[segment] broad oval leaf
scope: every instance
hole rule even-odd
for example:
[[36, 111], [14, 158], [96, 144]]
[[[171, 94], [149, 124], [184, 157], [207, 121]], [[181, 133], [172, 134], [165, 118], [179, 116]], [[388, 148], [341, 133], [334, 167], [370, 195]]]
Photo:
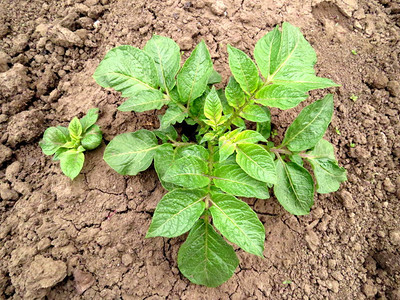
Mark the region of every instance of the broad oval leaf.
[[229, 45], [228, 46], [228, 55], [229, 65], [232, 73], [234, 77], [239, 84], [243, 91], [249, 94], [253, 93], [257, 89], [259, 80], [259, 75], [258, 70], [256, 66], [252, 60], [242, 51]]
[[137, 48], [127, 45], [123, 45], [112, 49], [106, 54], [105, 58], [101, 61], [94, 74], [93, 77], [99, 85], [106, 88], [110, 87], [121, 92], [123, 97], [128, 97], [140, 90], [157, 89], [159, 81], [154, 61], [147, 53]]
[[184, 99], [184, 103], [189, 102], [196, 98], [200, 97], [204, 92], [207, 86], [208, 81], [211, 74], [213, 70], [213, 66], [211, 58], [208, 50], [206, 46], [204, 41], [201, 41], [196, 47], [191, 54], [184, 64], [182, 68], [179, 72], [177, 76], [177, 86], [179, 94], [181, 99]]
[[73, 149], [66, 151], [59, 155], [60, 163], [60, 165], [62, 172], [72, 180], [79, 175], [84, 163], [84, 154], [74, 149]]
[[176, 105], [171, 103], [163, 116], [161, 116], [160, 123], [160, 129], [163, 130], [174, 124], [183, 122], [184, 119], [188, 116], [187, 112], [182, 110], [179, 106]]
[[262, 38], [257, 43], [254, 52], [254, 56], [262, 74], [266, 79], [268, 83], [272, 83], [280, 85], [288, 85], [292, 88], [305, 92], [315, 89], [324, 88], [332, 86], [338, 86], [332, 80], [315, 76], [314, 66], [317, 58], [314, 50], [308, 42], [307, 42], [298, 28], [288, 23], [284, 22], [282, 26], [282, 33], [277, 27]]
[[104, 159], [108, 165], [121, 175], [136, 175], [140, 172], [146, 170], [151, 164], [156, 150], [159, 146], [157, 142], [157, 139], [153, 132], [142, 129], [135, 132], [117, 135], [107, 146], [104, 153]]
[[275, 107], [284, 110], [289, 109], [295, 107], [304, 100], [309, 96], [303, 91], [290, 87], [290, 84], [286, 85], [271, 84], [273, 85], [267, 85], [257, 92], [255, 102], [259, 103], [265, 106], [271, 107]]
[[180, 67], [180, 48], [172, 39], [165, 37], [157, 35], [153, 35], [151, 39], [147, 42], [143, 50], [150, 55], [154, 60], [158, 75], [160, 86], [164, 91], [168, 91], [172, 90], [175, 85], [175, 77]]
[[152, 237], [159, 236], [171, 238], [178, 236], [190, 230], [202, 214], [205, 208], [204, 198], [207, 194], [206, 190], [175, 189], [164, 196], [158, 204], [154, 213], [150, 227], [147, 233], [146, 237]]
[[205, 186], [209, 184], [210, 180], [206, 175], [208, 168], [207, 163], [203, 160], [195, 156], [187, 156], [179, 159], [174, 162], [170, 169], [167, 170], [162, 180], [187, 188], [200, 188]]
[[80, 122], [82, 126], [82, 130], [84, 134], [89, 128], [90, 127], [96, 123], [98, 119], [98, 115], [99, 109], [97, 108], [93, 108], [89, 109], [86, 115], [80, 119]]
[[219, 161], [221, 162], [225, 161], [228, 157], [234, 153], [236, 146], [233, 142], [233, 139], [230, 139], [225, 136], [221, 136], [219, 140]]
[[305, 215], [309, 213], [314, 201], [314, 183], [312, 177], [308, 171], [304, 168], [295, 163], [291, 162], [286, 163], [280, 160], [277, 163], [277, 181], [274, 187], [274, 193], [281, 205], [290, 213], [296, 215]]
[[214, 176], [213, 181], [215, 185], [223, 191], [230, 194], [237, 196], [250, 198], [253, 197], [260, 199], [267, 199], [270, 197], [266, 183], [257, 180], [251, 177], [245, 172], [241, 169], [239, 165], [233, 161], [228, 163], [226, 162], [217, 164], [214, 168]]
[[81, 141], [81, 145], [87, 150], [92, 150], [96, 148], [101, 144], [102, 140], [102, 132], [99, 126], [95, 124], [94, 124], [87, 129], [83, 136]]
[[314, 172], [315, 177], [317, 182], [317, 193], [329, 193], [337, 191], [339, 188], [341, 183], [347, 180], [346, 171], [344, 168], [339, 166], [334, 154], [334, 149], [332, 144], [322, 138], [315, 146], [312, 150], [307, 152], [307, 156], [306, 158], [310, 163]]
[[205, 161], [207, 161], [209, 157], [209, 151], [205, 148], [203, 146], [197, 145], [190, 145], [188, 146], [178, 147], [176, 150], [177, 156], [178, 158], [195, 156]]
[[237, 153], [236, 157], [236, 161], [241, 168], [250, 176], [260, 181], [269, 183], [274, 184], [276, 183], [276, 173], [275, 164], [272, 155], [265, 149], [262, 146], [254, 144], [239, 144], [236, 148]]
[[135, 93], [131, 96], [123, 103], [118, 107], [118, 110], [126, 112], [127, 111], [143, 112], [150, 110], [159, 109], [169, 101], [164, 97], [164, 95], [161, 91], [157, 90], [142, 90]]
[[222, 116], [222, 104], [220, 99], [215, 89], [215, 87], [214, 86], [208, 94], [205, 101], [204, 108], [204, 114], [208, 120], [209, 119], [212, 123], [212, 124], [217, 125], [219, 122]]
[[213, 193], [211, 197], [213, 205], [209, 208], [213, 218], [213, 224], [221, 233], [225, 237], [231, 242], [236, 244], [247, 252], [263, 257], [263, 255], [265, 236], [265, 228], [258, 218], [256, 213], [244, 202], [231, 195], [217, 193]]
[[267, 113], [263, 108], [259, 106], [254, 104], [250, 104], [250, 105], [245, 106], [240, 114], [240, 116], [247, 120], [254, 122], [265, 122], [269, 120], [270, 120], [270, 116]]
[[210, 287], [217, 287], [229, 279], [233, 274], [239, 263], [239, 261], [233, 248], [218, 234], [215, 231], [211, 225], [200, 218], [192, 228], [186, 240], [179, 249], [178, 256], [178, 266], [183, 275], [193, 283], [203, 285]]
[[237, 82], [233, 76], [231, 76], [227, 85], [225, 89], [225, 94], [228, 104], [233, 107], [238, 108], [244, 105], [245, 101], [245, 95], [241, 87], [238, 82]]
[[162, 185], [166, 190], [171, 191], [179, 186], [173, 184], [169, 182], [164, 181], [163, 178], [168, 169], [172, 166], [174, 162], [177, 158], [177, 151], [175, 151], [171, 143], [166, 143], [159, 146], [156, 150], [154, 157], [154, 167]]
[[303, 109], [286, 131], [282, 146], [287, 146], [290, 151], [301, 151], [309, 149], [315, 146], [318, 141], [322, 138], [332, 118], [334, 105], [333, 104], [333, 98], [332, 94], [329, 94], [322, 99], [314, 102]]
[[[68, 137], [60, 128], [56, 127], [50, 127], [46, 129], [42, 140], [39, 144], [42, 149], [43, 153], [46, 155], [52, 155], [61, 147], [66, 143], [68, 142]], [[68, 130], [67, 133], [68, 135]]]
[[216, 84], [221, 82], [222, 78], [222, 77], [217, 71], [213, 69], [213, 70], [208, 80], [207, 84], [210, 85]]

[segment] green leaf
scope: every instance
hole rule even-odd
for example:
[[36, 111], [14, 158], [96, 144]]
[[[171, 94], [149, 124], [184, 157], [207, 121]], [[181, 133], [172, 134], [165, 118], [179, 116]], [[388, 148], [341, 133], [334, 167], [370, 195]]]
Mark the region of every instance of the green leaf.
[[260, 70], [267, 82], [280, 85], [287, 85], [295, 89], [305, 92], [314, 89], [324, 88], [332, 86], [338, 86], [331, 80], [315, 76], [314, 66], [317, 59], [315, 51], [311, 46], [304, 38], [299, 28], [285, 22], [282, 26], [282, 33], [277, 27], [262, 38], [256, 44], [254, 54], [255, 59]]
[[203, 285], [210, 287], [217, 287], [229, 279], [233, 274], [239, 263], [239, 261], [233, 248], [218, 234], [215, 231], [211, 225], [200, 218], [191, 230], [186, 240], [179, 249], [178, 256], [178, 266], [183, 275], [193, 283]]
[[159, 146], [156, 150], [154, 157], [154, 167], [156, 171], [162, 185], [166, 190], [171, 191], [179, 186], [173, 184], [169, 182], [164, 181], [163, 178], [168, 169], [172, 166], [177, 158], [177, 152], [170, 143], [166, 143]]
[[236, 118], [232, 120], [232, 124], [238, 127], [239, 128], [246, 128], [246, 125], [243, 119], [239, 117]]
[[54, 154], [53, 159], [51, 160], [55, 161], [59, 161], [60, 159], [60, 155], [65, 152], [69, 150], [68, 148], [59, 148]]
[[80, 122], [82, 126], [82, 132], [85, 133], [90, 127], [96, 123], [98, 119], [98, 115], [99, 109], [97, 108], [93, 108], [89, 109], [86, 115], [80, 119]]
[[257, 92], [255, 102], [270, 107], [275, 107], [284, 110], [289, 109], [295, 107], [300, 103], [306, 99], [309, 95], [305, 92], [297, 89], [290, 86], [290, 82], [286, 85], [279, 85], [277, 84], [267, 85]]
[[334, 154], [334, 149], [332, 144], [322, 138], [315, 146], [312, 150], [307, 152], [307, 159], [310, 163], [314, 172], [315, 177], [317, 182], [317, 193], [329, 193], [337, 191], [339, 188], [341, 183], [347, 180], [346, 171], [343, 167], [339, 167]]
[[171, 103], [165, 113], [161, 118], [160, 123], [160, 129], [163, 130], [172, 125], [183, 122], [183, 120], [188, 116], [188, 112], [182, 111], [182, 109], [176, 105]]
[[222, 162], [228, 158], [228, 157], [234, 153], [236, 146], [233, 142], [233, 139], [229, 139], [225, 136], [221, 136], [219, 140], [219, 161]]
[[270, 197], [266, 183], [257, 180], [251, 177], [241, 169], [239, 165], [236, 164], [234, 160], [230, 161], [230, 160], [223, 163], [217, 164], [214, 168], [214, 176], [213, 181], [215, 185], [223, 191], [230, 194], [242, 197], [247, 197], [249, 198], [254, 197], [260, 199], [266, 199]]
[[118, 107], [118, 110], [126, 112], [127, 111], [143, 112], [149, 110], [160, 109], [164, 105], [168, 103], [168, 99], [164, 98], [164, 94], [158, 90], [142, 90], [135, 93], [131, 96], [123, 103]]
[[47, 155], [52, 155], [61, 147], [68, 141], [68, 136], [66, 136], [64, 132], [57, 127], [50, 127], [46, 129], [44, 133], [43, 138], [39, 143], [40, 147], [41, 147], [44, 154]]
[[213, 66], [209, 52], [203, 40], [196, 47], [193, 51], [190, 56], [186, 61], [177, 76], [177, 85], [179, 94], [181, 98], [185, 100], [185, 103], [191, 101], [196, 98], [200, 97], [206, 89], [209, 78], [213, 70]]
[[269, 117], [269, 120], [268, 120], [264, 122], [257, 122], [256, 131], [260, 133], [265, 139], [268, 139], [270, 137], [271, 133], [271, 115], [270, 111], [267, 107], [263, 107], [263, 108], [265, 112]]
[[298, 154], [292, 154], [294, 155], [289, 155], [289, 159], [293, 162], [301, 166], [303, 166], [303, 162], [302, 157]]
[[287, 146], [290, 151], [301, 151], [309, 149], [315, 146], [315, 145], [323, 136], [331, 120], [333, 113], [333, 98], [332, 94], [329, 94], [323, 98], [305, 107], [286, 131], [282, 146]]
[[309, 213], [314, 201], [314, 183], [312, 177], [308, 171], [304, 168], [295, 163], [291, 162], [286, 163], [280, 160], [277, 163], [277, 181], [274, 187], [274, 193], [281, 205], [290, 213], [296, 215], [305, 215]]
[[237, 144], [252, 144], [260, 142], [267, 142], [267, 141], [259, 132], [251, 130], [245, 130], [236, 135], [234, 141]]
[[276, 175], [275, 164], [272, 155], [266, 150], [262, 146], [254, 144], [241, 144], [237, 146], [237, 150], [236, 161], [241, 168], [250, 176], [260, 181], [269, 183], [274, 184], [276, 183]]
[[157, 139], [153, 133], [147, 130], [142, 129], [135, 132], [117, 135], [107, 146], [104, 153], [104, 159], [110, 167], [120, 174], [123, 175], [136, 175], [140, 172], [146, 170], [151, 164], [156, 150], [159, 146], [157, 142]]
[[147, 53], [137, 48], [127, 45], [123, 45], [112, 49], [106, 54], [105, 58], [101, 61], [94, 74], [93, 77], [99, 85], [105, 88], [111, 87], [118, 91], [122, 92], [122, 97], [128, 97], [133, 95], [138, 91], [142, 90], [157, 89], [159, 81], [154, 61]]
[[81, 145], [86, 149], [88, 150], [92, 150], [96, 148], [101, 144], [102, 140], [102, 132], [99, 126], [95, 124], [88, 128], [84, 134], [81, 141]]
[[245, 101], [245, 95], [242, 89], [239, 84], [235, 79], [235, 78], [231, 76], [225, 90], [225, 94], [228, 104], [233, 107], [238, 108], [244, 105]]
[[74, 117], [69, 124], [68, 128], [70, 136], [75, 139], [76, 139], [81, 136], [82, 132], [83, 132], [81, 123], [77, 117]]
[[197, 145], [191, 145], [189, 146], [179, 147], [176, 149], [177, 155], [178, 158], [195, 156], [205, 161], [207, 161], [209, 157], [209, 151], [205, 148], [203, 146]]
[[203, 200], [207, 194], [207, 191], [203, 190], [176, 189], [164, 195], [158, 204], [154, 213], [150, 227], [147, 233], [146, 238], [158, 236], [166, 237], [170, 238], [178, 236], [190, 230], [202, 214], [205, 208], [205, 204]]
[[221, 233], [225, 237], [231, 242], [236, 244], [245, 251], [259, 256], [263, 257], [265, 234], [265, 229], [263, 225], [259, 220], [256, 213], [244, 202], [231, 195], [217, 193], [213, 193], [211, 197], [213, 205], [209, 208], [213, 218], [213, 224]]
[[165, 144], [168, 140], [171, 141], [176, 141], [178, 137], [178, 133], [177, 132], [173, 126], [168, 126], [168, 127], [162, 130], [157, 130], [153, 131], [159, 139], [160, 138]]
[[247, 120], [254, 122], [265, 122], [269, 120], [270, 120], [270, 116], [267, 113], [263, 108], [259, 106], [254, 104], [250, 104], [250, 105], [245, 106], [240, 114], [240, 116]]
[[74, 149], [73, 149], [66, 151], [59, 155], [60, 163], [60, 165], [62, 172], [72, 180], [77, 176], [78, 176], [83, 166], [84, 162], [84, 154]]
[[219, 97], [215, 89], [215, 87], [213, 87], [210, 92], [207, 96], [205, 101], [204, 110], [204, 114], [214, 125], [218, 124], [222, 116], [222, 105]]
[[205, 174], [207, 173], [208, 169], [207, 163], [203, 160], [197, 157], [193, 156], [187, 156], [179, 159], [175, 161], [171, 167], [167, 170], [162, 180], [187, 188], [200, 188], [205, 186], [209, 184], [210, 180]]
[[175, 85], [175, 77], [180, 67], [180, 48], [172, 39], [165, 37], [157, 35], [153, 35], [151, 39], [147, 42], [143, 50], [154, 60], [158, 75], [159, 83], [160, 87], [165, 91], [168, 90], [168, 91], [172, 90]]
[[244, 92], [248, 94], [253, 93], [257, 89], [258, 85], [259, 75], [258, 70], [256, 66], [252, 60], [242, 51], [233, 47], [228, 44], [228, 55], [229, 65], [232, 73], [234, 77], [241, 87]]
[[210, 85], [220, 83], [222, 79], [222, 77], [217, 71], [213, 69], [213, 70], [208, 80], [207, 84]]

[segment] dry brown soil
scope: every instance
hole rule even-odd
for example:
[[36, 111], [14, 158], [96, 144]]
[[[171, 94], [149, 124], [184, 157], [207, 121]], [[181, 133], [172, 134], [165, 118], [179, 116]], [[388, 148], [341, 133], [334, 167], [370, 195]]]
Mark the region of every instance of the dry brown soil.
[[[0, 0], [0, 299], [174, 299], [400, 299], [400, 165], [400, 113], [400, 1], [312, 0], [275, 1], [269, 0], [196, 0], [188, 1], [118, 0]], [[72, 182], [62, 174], [57, 163], [42, 154], [38, 143], [46, 127], [65, 124], [75, 115], [81, 116], [91, 107], [100, 107], [100, 122], [106, 143], [117, 134], [142, 128], [153, 129], [158, 127], [157, 113], [122, 113], [115, 110], [122, 100], [118, 94], [98, 87], [90, 76], [108, 49], [126, 43], [142, 48], [154, 32], [175, 39], [187, 55], [202, 38], [208, 44], [216, 69], [222, 74], [225, 84], [229, 74], [226, 47], [229, 43], [251, 54], [257, 40], [283, 20], [299, 26], [318, 53], [317, 75], [332, 78], [342, 86], [331, 90], [335, 98], [335, 115], [325, 137], [335, 145], [339, 161], [347, 170], [349, 179], [336, 194], [316, 195], [311, 215], [302, 217], [291, 216], [278, 205], [276, 199], [248, 201], [266, 227], [264, 260], [238, 250], [241, 263], [233, 277], [220, 287], [214, 289], [193, 285], [179, 273], [176, 262], [177, 251], [184, 238], [166, 239], [161, 238], [143, 239], [160, 196], [165, 193], [152, 168], [135, 177], [123, 177], [111, 170], [102, 160], [103, 146], [88, 154], [82, 174]], [[301, 108], [285, 111], [273, 110], [274, 129], [278, 131], [277, 141]], [[307, 104], [328, 92], [312, 92]], [[353, 95], [359, 97], [355, 102], [349, 98]]]

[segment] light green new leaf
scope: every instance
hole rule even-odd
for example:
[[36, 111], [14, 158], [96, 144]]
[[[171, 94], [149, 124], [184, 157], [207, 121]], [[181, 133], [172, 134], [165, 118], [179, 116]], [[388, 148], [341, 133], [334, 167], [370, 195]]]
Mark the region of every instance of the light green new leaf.
[[219, 161], [222, 162], [228, 158], [228, 157], [234, 153], [236, 146], [233, 142], [232, 139], [227, 139], [226, 135], [219, 138]]
[[54, 154], [53, 159], [51, 160], [55, 161], [59, 161], [60, 159], [61, 154], [69, 150], [68, 148], [59, 148]]
[[225, 89], [225, 94], [228, 104], [233, 107], [238, 108], [244, 105], [245, 101], [245, 95], [242, 89], [239, 84], [235, 79], [235, 78], [231, 76], [227, 85]]
[[241, 169], [239, 165], [236, 164], [234, 160], [217, 164], [214, 168], [214, 176], [213, 181], [215, 185], [223, 191], [230, 194], [242, 197], [247, 197], [249, 198], [254, 197], [260, 199], [266, 199], [270, 197], [266, 183], [257, 180], [251, 177]]
[[168, 100], [164, 96], [162, 92], [158, 90], [143, 90], [135, 93], [131, 96], [123, 103], [118, 107], [118, 110], [126, 112], [127, 111], [143, 112], [149, 110], [160, 109], [164, 105], [168, 103]]
[[252, 104], [245, 106], [241, 113], [240, 112], [240, 116], [247, 120], [254, 122], [265, 122], [269, 120], [270, 120], [270, 115], [268, 115], [266, 111], [261, 107], [257, 105], [253, 104]]
[[62, 172], [72, 180], [77, 176], [78, 176], [83, 166], [84, 162], [84, 154], [74, 149], [73, 149], [66, 151], [59, 155], [60, 163], [60, 165]]
[[339, 167], [334, 154], [334, 149], [332, 144], [322, 138], [315, 146], [312, 150], [307, 152], [307, 159], [310, 163], [314, 172], [315, 177], [317, 181], [317, 193], [329, 193], [337, 191], [339, 188], [341, 183], [347, 180], [346, 171], [343, 167]]
[[259, 220], [256, 213], [244, 202], [231, 195], [217, 193], [213, 193], [211, 197], [213, 205], [209, 208], [213, 218], [213, 224], [221, 233], [225, 237], [231, 242], [236, 244], [245, 251], [262, 257], [263, 255], [265, 235], [265, 229], [263, 225]]
[[309, 96], [304, 91], [298, 90], [290, 86], [290, 82], [288, 85], [280, 85], [276, 84], [268, 85], [263, 88], [257, 92], [255, 102], [256, 102], [269, 107], [276, 107], [283, 110], [289, 109], [297, 106], [301, 102], [305, 100]]
[[178, 266], [183, 275], [193, 283], [203, 285], [210, 287], [217, 287], [229, 279], [233, 274], [239, 263], [239, 261], [233, 248], [218, 234], [215, 231], [211, 225], [200, 218], [192, 228], [186, 240], [179, 249], [178, 256]]
[[170, 125], [174, 125], [176, 123], [181, 123], [188, 116], [188, 112], [182, 111], [182, 109], [176, 105], [172, 104], [170, 104], [164, 115], [161, 117], [160, 124], [160, 129], [163, 130], [170, 126]]
[[141, 90], [157, 89], [159, 81], [154, 61], [147, 53], [137, 48], [127, 45], [123, 45], [112, 49], [106, 54], [105, 58], [101, 61], [94, 74], [93, 77], [99, 85], [106, 88], [111, 87], [118, 91], [122, 92], [122, 97], [128, 97]]
[[[317, 59], [315, 51], [303, 36], [299, 28], [285, 22], [282, 26], [282, 33], [277, 27], [267, 34], [256, 43], [254, 54], [257, 64], [262, 74], [267, 82], [282, 85], [288, 85], [292, 88], [305, 92], [314, 89], [324, 88], [332, 86], [338, 86], [331, 80], [315, 76], [314, 66]], [[286, 104], [282, 103], [280, 105], [284, 106]]]
[[98, 115], [99, 109], [97, 108], [93, 108], [89, 109], [86, 115], [80, 119], [80, 122], [82, 126], [82, 130], [84, 134], [88, 129], [89, 128], [96, 123], [98, 119]]
[[267, 142], [267, 141], [259, 132], [251, 130], [245, 130], [236, 135], [234, 141], [237, 144], [254, 144], [262, 141], [263, 142]]
[[[51, 127], [47, 128], [43, 136], [43, 140], [39, 142], [40, 147], [41, 147], [44, 154], [47, 155], [52, 155], [61, 147], [68, 141], [68, 135], [67, 135], [66, 136], [64, 131], [57, 127]], [[70, 134], [68, 132], [67, 130], [67, 134]]]
[[280, 160], [277, 163], [277, 181], [274, 187], [274, 193], [281, 205], [290, 213], [296, 215], [305, 215], [309, 213], [314, 201], [314, 183], [312, 177], [308, 171], [304, 168], [295, 163], [291, 162], [286, 163]]
[[157, 69], [159, 84], [163, 91], [168, 91], [172, 90], [175, 85], [175, 77], [180, 67], [180, 48], [172, 39], [165, 37], [157, 35], [153, 35], [151, 39], [147, 42], [143, 50], [152, 57], [155, 63]]
[[209, 52], [203, 40], [196, 47], [193, 51], [190, 56], [186, 61], [177, 76], [177, 86], [180, 98], [185, 100], [184, 103], [189, 102], [196, 98], [200, 97], [206, 89], [209, 78], [213, 70], [213, 66]]
[[173, 164], [166, 172], [162, 180], [187, 188], [200, 188], [205, 186], [209, 184], [210, 180], [205, 174], [207, 173], [208, 169], [207, 163], [203, 160], [195, 156], [188, 156], [177, 159]]
[[286, 132], [282, 145], [287, 146], [290, 151], [301, 151], [309, 149], [315, 146], [318, 141], [322, 138], [332, 118], [334, 105], [333, 104], [333, 98], [332, 94], [329, 94], [323, 98], [305, 107], [289, 127]]
[[222, 105], [219, 97], [215, 89], [215, 87], [214, 86], [208, 94], [205, 101], [204, 108], [204, 114], [208, 120], [209, 119], [216, 126], [219, 122], [222, 116]]
[[259, 80], [259, 75], [258, 70], [256, 66], [252, 60], [242, 51], [233, 47], [230, 45], [228, 45], [228, 55], [229, 65], [232, 73], [234, 77], [239, 84], [243, 91], [249, 94], [253, 93], [257, 89]]
[[276, 173], [275, 164], [272, 155], [265, 149], [262, 146], [254, 144], [241, 144], [236, 146], [237, 155], [236, 156], [236, 161], [241, 168], [250, 176], [260, 181], [269, 183], [274, 184], [276, 183]]
[[146, 238], [158, 236], [166, 237], [170, 238], [178, 236], [190, 230], [202, 214], [205, 208], [204, 198], [207, 194], [207, 191], [202, 190], [176, 189], [164, 195], [158, 204], [154, 213], [150, 227], [147, 233]]
[[81, 145], [87, 150], [92, 150], [96, 148], [101, 144], [102, 140], [102, 132], [99, 126], [95, 124], [94, 124], [87, 129], [83, 136], [81, 141]]
[[136, 175], [140, 172], [146, 170], [151, 164], [156, 150], [159, 146], [157, 142], [157, 139], [153, 132], [141, 129], [135, 132], [117, 135], [107, 146], [104, 153], [104, 159], [110, 167], [120, 174], [125, 175]]
[[163, 178], [168, 169], [172, 166], [177, 158], [177, 151], [175, 151], [171, 143], [166, 143], [159, 146], [156, 150], [154, 157], [154, 167], [156, 171], [160, 181], [162, 185], [166, 190], [171, 191], [179, 186], [173, 184], [169, 182], [164, 181]]
[[83, 132], [81, 123], [77, 117], [74, 117], [69, 124], [68, 129], [70, 136], [75, 139], [81, 136], [82, 132]]

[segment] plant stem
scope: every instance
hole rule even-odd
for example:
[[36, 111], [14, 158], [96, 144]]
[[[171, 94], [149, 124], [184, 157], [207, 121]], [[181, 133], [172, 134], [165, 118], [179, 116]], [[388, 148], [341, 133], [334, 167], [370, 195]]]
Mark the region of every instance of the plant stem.
[[270, 151], [278, 155], [279, 154], [281, 153], [282, 154], [292, 155], [293, 153], [290, 151], [286, 149], [277, 148], [273, 147], [275, 148], [271, 148]]

